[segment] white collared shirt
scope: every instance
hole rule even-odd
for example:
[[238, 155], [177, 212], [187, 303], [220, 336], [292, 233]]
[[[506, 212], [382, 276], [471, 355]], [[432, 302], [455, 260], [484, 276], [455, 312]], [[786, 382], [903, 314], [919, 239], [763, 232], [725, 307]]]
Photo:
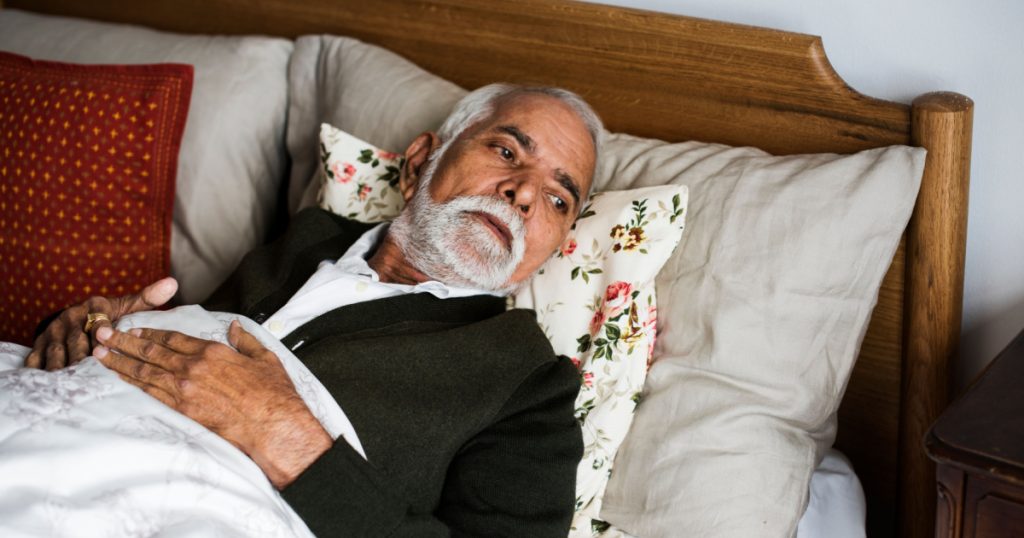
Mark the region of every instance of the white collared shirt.
[[355, 303], [412, 293], [429, 293], [441, 299], [485, 294], [502, 296], [493, 292], [476, 289], [451, 286], [432, 280], [413, 285], [381, 282], [377, 273], [368, 265], [366, 257], [379, 243], [385, 235], [389, 225], [385, 222], [365, 232], [337, 261], [326, 260], [321, 262], [317, 270], [284, 306], [261, 325], [278, 338], [282, 339], [296, 329], [314, 318], [337, 308]]

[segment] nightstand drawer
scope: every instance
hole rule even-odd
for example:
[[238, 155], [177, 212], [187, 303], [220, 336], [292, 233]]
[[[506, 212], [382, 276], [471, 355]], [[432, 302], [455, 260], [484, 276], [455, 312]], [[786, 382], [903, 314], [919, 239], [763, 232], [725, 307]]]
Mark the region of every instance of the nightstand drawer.
[[1024, 385], [1024, 331], [995, 359], [968, 391], [949, 407], [935, 423], [926, 440], [927, 451], [937, 465], [938, 504], [936, 518], [936, 536], [943, 538], [981, 538], [1024, 537], [1024, 399], [1020, 390]]
[[981, 477], [969, 476], [965, 504], [965, 529], [974, 526], [974, 538], [1000, 538], [1012, 536], [1024, 536], [1024, 494], [1019, 486], [1013, 486]]
[[939, 494], [936, 533], [937, 538], [999, 538], [1024, 536], [1024, 490], [1018, 485], [988, 478], [947, 465], [940, 465], [938, 471]]

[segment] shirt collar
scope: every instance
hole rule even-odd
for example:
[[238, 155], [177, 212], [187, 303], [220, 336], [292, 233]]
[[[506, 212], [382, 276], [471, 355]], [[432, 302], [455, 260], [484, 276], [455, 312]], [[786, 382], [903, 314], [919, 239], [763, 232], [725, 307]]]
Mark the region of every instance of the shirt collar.
[[380, 242], [385, 236], [389, 227], [389, 223], [382, 223], [367, 231], [356, 241], [349, 248], [335, 263], [336, 269], [348, 273], [368, 278], [373, 281], [411, 293], [420, 292], [430, 293], [440, 298], [459, 297], [475, 295], [491, 295], [501, 297], [504, 293], [478, 289], [448, 285], [435, 280], [430, 280], [413, 285], [390, 283], [381, 283], [378, 273], [368, 265], [367, 258], [370, 253]]

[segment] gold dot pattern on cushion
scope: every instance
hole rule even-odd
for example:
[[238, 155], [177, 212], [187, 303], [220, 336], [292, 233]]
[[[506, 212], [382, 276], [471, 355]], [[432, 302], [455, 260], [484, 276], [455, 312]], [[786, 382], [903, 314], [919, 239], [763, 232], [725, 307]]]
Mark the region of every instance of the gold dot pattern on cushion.
[[169, 273], [170, 229], [177, 155], [191, 91], [192, 67], [187, 65], [87, 66], [36, 61], [0, 52], [0, 339], [30, 345], [35, 327], [43, 317], [95, 295], [116, 296], [131, 293]]

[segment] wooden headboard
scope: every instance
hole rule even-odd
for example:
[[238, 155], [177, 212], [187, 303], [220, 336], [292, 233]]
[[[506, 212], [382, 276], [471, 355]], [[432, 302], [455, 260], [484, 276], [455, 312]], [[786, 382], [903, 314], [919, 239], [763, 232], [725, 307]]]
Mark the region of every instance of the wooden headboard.
[[923, 184], [913, 217], [885, 281], [854, 373], [841, 408], [837, 446], [850, 457], [868, 495], [869, 535], [931, 536], [935, 505], [934, 470], [923, 450], [923, 434], [948, 401], [949, 372], [960, 331], [968, 179], [973, 103], [966, 97], [950, 93], [929, 93], [906, 105], [869, 98], [849, 88], [831, 67], [818, 37], [698, 19], [568, 1], [388, 0], [369, 3], [352, 0], [259, 0], [155, 0], [147, 2], [116, 0], [5, 0], [7, 7], [145, 25], [171, 31], [232, 34], [259, 33], [291, 37], [313, 33], [347, 35], [389, 48], [429, 70], [468, 89], [498, 80], [560, 85], [582, 94], [601, 115], [610, 130], [673, 141], [693, 139], [759, 147], [777, 154], [816, 152], [848, 153], [889, 144], [915, 144], [929, 149]]

